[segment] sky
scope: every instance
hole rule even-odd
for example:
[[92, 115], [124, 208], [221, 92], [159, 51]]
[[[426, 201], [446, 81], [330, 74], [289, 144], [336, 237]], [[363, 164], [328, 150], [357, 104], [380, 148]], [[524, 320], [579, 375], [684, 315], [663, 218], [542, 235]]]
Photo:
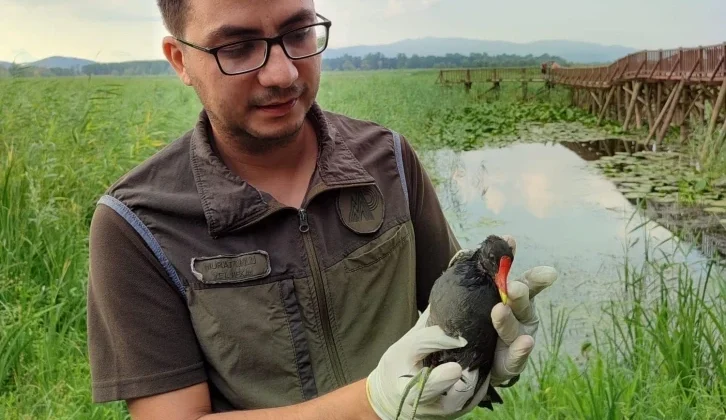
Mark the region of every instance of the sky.
[[[726, 42], [726, 0], [395, 0], [315, 0], [317, 11], [333, 21], [329, 48], [366, 44], [385, 44], [408, 38], [434, 37], [460, 37], [518, 42], [559, 39], [595, 42], [608, 45], [622, 45], [640, 49], [674, 48], [716, 44]], [[26, 62], [55, 55], [79, 57], [102, 62], [155, 59], [164, 59], [161, 50], [161, 38], [167, 34], [154, 0], [0, 0], [0, 60]]]

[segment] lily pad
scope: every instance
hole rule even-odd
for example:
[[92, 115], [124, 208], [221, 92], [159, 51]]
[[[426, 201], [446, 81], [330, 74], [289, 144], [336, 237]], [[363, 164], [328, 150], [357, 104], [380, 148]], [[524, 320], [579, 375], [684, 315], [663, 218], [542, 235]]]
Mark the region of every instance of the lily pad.
[[624, 194], [625, 198], [630, 199], [642, 199], [646, 197], [648, 195], [644, 192], [629, 192]]
[[726, 208], [726, 200], [706, 200], [704, 203], [710, 207]]
[[617, 181], [615, 182], [621, 185], [622, 187], [631, 188], [639, 187], [641, 185], [640, 183], [628, 182], [619, 182], [618, 180], [614, 180]]
[[644, 179], [641, 177], [627, 176], [629, 177], [625, 177], [619, 178], [623, 181], [628, 183], [641, 184], [643, 183]]
[[674, 186], [659, 186], [654, 188], [656, 189], [654, 190], [661, 192], [669, 193], [670, 192], [678, 192], [679, 190], [679, 188]]
[[710, 213], [713, 214], [722, 214], [726, 213], [726, 208], [718, 207], [707, 207], [709, 208], [704, 208], [704, 212]]
[[667, 196], [658, 197], [654, 200], [660, 203], [668, 204], [669, 203], [673, 203], [677, 202], [677, 198], [671, 195], [665, 195]]
[[725, 188], [726, 186], [726, 177], [722, 177], [712, 183], [712, 186], [718, 188]]
[[650, 192], [653, 190], [653, 186], [650, 184], [643, 184], [634, 188], [633, 190], [639, 192]]

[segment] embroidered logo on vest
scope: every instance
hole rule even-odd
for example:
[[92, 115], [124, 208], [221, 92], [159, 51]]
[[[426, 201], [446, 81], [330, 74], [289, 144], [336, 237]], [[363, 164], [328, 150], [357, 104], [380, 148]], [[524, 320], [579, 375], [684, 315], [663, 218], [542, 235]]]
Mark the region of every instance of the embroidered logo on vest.
[[342, 189], [339, 193], [337, 203], [337, 207], [339, 216], [344, 225], [353, 231], [360, 234], [368, 234], [376, 232], [383, 224], [385, 206], [382, 194], [376, 186], [367, 186], [363, 187]]
[[264, 251], [257, 251], [243, 254], [193, 258], [191, 262], [191, 268], [194, 275], [201, 282], [207, 284], [212, 284], [235, 283], [249, 281], [265, 277], [269, 275], [271, 271], [270, 259], [268, 253]]

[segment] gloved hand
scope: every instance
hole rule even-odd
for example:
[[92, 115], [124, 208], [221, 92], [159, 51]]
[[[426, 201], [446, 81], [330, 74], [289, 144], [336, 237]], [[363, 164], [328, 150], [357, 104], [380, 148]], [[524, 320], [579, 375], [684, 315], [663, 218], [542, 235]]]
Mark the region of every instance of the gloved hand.
[[[528, 270], [519, 278], [508, 282], [508, 305], [498, 304], [492, 309], [492, 322], [499, 336], [493, 365], [489, 381], [494, 386], [503, 386], [506, 381], [516, 380], [524, 369], [535, 344], [534, 337], [538, 329], [539, 321], [534, 304], [534, 297], [553, 283], [558, 276], [554, 267], [540, 266]], [[367, 379], [368, 400], [379, 417], [385, 420], [394, 418], [404, 390], [410, 380], [422, 367], [421, 360], [429, 354], [439, 350], [466, 346], [466, 340], [462, 337], [457, 339], [449, 337], [437, 326], [425, 327], [429, 311], [428, 307], [412, 329], [386, 351], [377, 366]], [[482, 386], [469, 407], [461, 407], [472, 396], [479, 372], [463, 370], [457, 363], [448, 363], [439, 366], [433, 370], [424, 389], [417, 411], [417, 419], [456, 419], [472, 410], [486, 395], [488, 384]], [[409, 419], [418, 389], [414, 388], [409, 394], [404, 404], [402, 416]], [[510, 244], [516, 255], [516, 242], [512, 236], [503, 236]], [[471, 251], [465, 249], [452, 258], [450, 265], [459, 257]]]
[[[535, 344], [534, 338], [539, 326], [539, 318], [536, 311], [534, 299], [540, 292], [548, 287], [557, 279], [558, 273], [553, 267], [545, 266], [538, 266], [525, 271], [523, 275], [515, 280], [508, 280], [508, 295], [509, 301], [506, 306], [500, 303], [495, 306], [492, 311], [492, 318], [493, 324], [499, 335], [491, 376], [491, 384], [495, 386], [510, 386], [517, 380], [524, 369]], [[516, 255], [516, 240], [510, 236], [501, 236], [509, 243]], [[506, 381], [513, 381], [507, 385]]]
[[[464, 337], [454, 338], [447, 336], [439, 326], [425, 327], [429, 310], [428, 308], [419, 318], [415, 326], [385, 352], [377, 366], [367, 378], [367, 390], [369, 402], [376, 413], [383, 420], [395, 419], [403, 393], [408, 383], [423, 367], [421, 362], [427, 355], [440, 350], [458, 348], [467, 345]], [[458, 363], [453, 362], [440, 365], [433, 369], [425, 385], [416, 413], [416, 419], [455, 419], [472, 409], [482, 398], [488, 387], [482, 387], [479, 397], [474, 399], [468, 410], [462, 410], [462, 405], [473, 395], [476, 378], [469, 372], [463, 371]], [[401, 418], [410, 419], [414, 402], [421, 389], [415, 386], [408, 394], [401, 413]], [[472, 382], [467, 385], [461, 380], [462, 376], [472, 378]]]

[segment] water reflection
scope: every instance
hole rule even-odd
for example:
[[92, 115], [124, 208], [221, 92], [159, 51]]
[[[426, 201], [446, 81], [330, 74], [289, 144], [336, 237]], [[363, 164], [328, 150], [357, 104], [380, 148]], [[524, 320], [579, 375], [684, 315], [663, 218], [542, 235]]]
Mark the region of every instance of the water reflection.
[[570, 312], [570, 322], [564, 350], [575, 355], [600, 319], [599, 303], [617, 297], [615, 293], [621, 290], [620, 273], [626, 255], [632, 264], [640, 265], [645, 261], [646, 247], [651, 254], [655, 247], [673, 259], [688, 262], [698, 272], [706, 259], [698, 250], [676, 250], [681, 245], [669, 230], [644, 218], [630, 202], [618, 191], [613, 183], [602, 177], [573, 151], [559, 144], [519, 144], [508, 147], [459, 153], [443, 150], [427, 155], [437, 179], [443, 180], [438, 186], [438, 194], [452, 227], [464, 247], [474, 246], [489, 234], [513, 234], [518, 240], [518, 251], [513, 271], [515, 275], [527, 268], [539, 265], [556, 266], [561, 278], [540, 300], [539, 307], [545, 329], [549, 324], [549, 305]]
[[567, 142], [561, 142], [562, 145], [578, 154], [581, 158], [587, 161], [592, 161], [597, 160], [604, 156], [613, 156], [617, 153], [626, 153], [630, 154], [643, 151], [650, 150], [643, 144], [637, 141], [612, 138], [614, 139], [608, 139], [593, 141]]

